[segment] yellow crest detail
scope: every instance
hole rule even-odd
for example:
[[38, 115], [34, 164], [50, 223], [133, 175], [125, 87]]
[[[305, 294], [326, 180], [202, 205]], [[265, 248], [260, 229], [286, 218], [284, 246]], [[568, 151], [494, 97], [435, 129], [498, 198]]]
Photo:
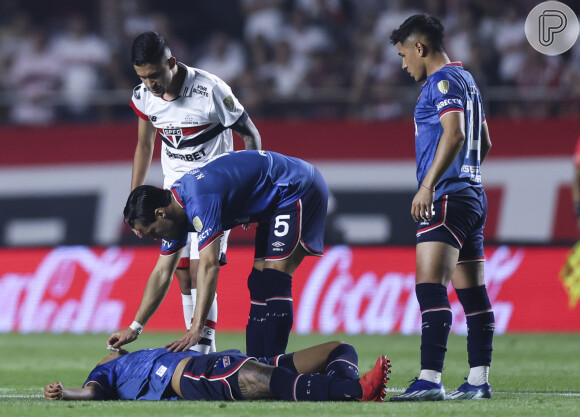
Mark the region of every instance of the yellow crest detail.
[[580, 298], [580, 241], [573, 248], [568, 255], [565, 263], [560, 272], [560, 281], [568, 296], [570, 309], [574, 309], [577, 305]]
[[203, 229], [203, 224], [201, 220], [197, 215], [192, 221], [193, 226], [196, 232], [200, 233]]
[[437, 86], [440, 92], [444, 94], [446, 94], [449, 90], [449, 81], [445, 80], [441, 80], [443, 81], [438, 82]]

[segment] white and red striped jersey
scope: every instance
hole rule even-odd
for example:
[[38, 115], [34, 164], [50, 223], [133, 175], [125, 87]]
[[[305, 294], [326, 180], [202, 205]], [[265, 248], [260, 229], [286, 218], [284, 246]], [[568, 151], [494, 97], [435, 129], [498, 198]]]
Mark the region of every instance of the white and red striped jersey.
[[152, 123], [162, 140], [161, 159], [165, 182], [164, 187], [168, 188], [185, 173], [197, 167], [213, 156], [233, 150], [233, 139], [230, 127], [236, 123], [243, 124], [248, 116], [244, 109], [225, 82], [216, 76], [200, 69], [192, 68], [179, 63], [187, 72], [179, 97], [171, 102], [153, 95], [143, 83], [134, 88], [130, 105], [139, 117]]

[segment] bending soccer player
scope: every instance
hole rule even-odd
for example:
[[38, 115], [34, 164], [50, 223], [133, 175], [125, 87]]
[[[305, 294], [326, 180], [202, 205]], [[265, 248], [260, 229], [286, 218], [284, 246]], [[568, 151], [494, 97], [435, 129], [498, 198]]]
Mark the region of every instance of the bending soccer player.
[[359, 378], [357, 353], [351, 345], [336, 341], [268, 359], [259, 359], [249, 357], [237, 350], [229, 350], [205, 355], [195, 351], [169, 352], [163, 348], [142, 350], [130, 353], [123, 350], [111, 353], [92, 370], [82, 388], [66, 388], [58, 381], [45, 386], [44, 395], [47, 400], [206, 400], [222, 401], [251, 400], [274, 398], [291, 401], [383, 401], [386, 393], [385, 388], [390, 370], [390, 360], [385, 356], [380, 356], [372, 369]]
[[163, 239], [161, 254], [148, 280], [140, 307], [130, 328], [115, 332], [108, 338], [108, 344], [116, 348], [134, 341], [165, 297], [189, 232], [197, 231], [200, 257], [197, 279], [197, 299], [191, 329], [176, 341], [165, 346], [172, 351], [185, 351], [202, 340], [205, 322], [215, 295], [219, 270], [220, 238], [224, 232], [236, 226], [257, 222], [254, 263], [248, 281], [251, 303], [246, 335], [247, 354], [256, 357], [271, 357], [285, 352], [293, 322], [292, 275], [306, 255], [321, 256], [323, 249], [324, 226], [328, 199], [328, 188], [322, 176], [314, 166], [304, 161], [272, 152], [250, 150], [221, 154], [206, 164], [186, 174], [168, 190], [150, 186], [140, 186], [130, 193], [124, 213], [125, 222], [145, 236]]

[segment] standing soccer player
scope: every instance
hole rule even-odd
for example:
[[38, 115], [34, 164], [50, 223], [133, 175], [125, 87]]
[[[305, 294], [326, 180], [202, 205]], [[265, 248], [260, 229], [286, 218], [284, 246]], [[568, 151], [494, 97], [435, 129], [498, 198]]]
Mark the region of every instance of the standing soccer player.
[[[491, 398], [492, 392], [488, 379], [495, 322], [484, 280], [483, 228], [486, 220], [487, 200], [481, 182], [480, 166], [491, 148], [491, 144], [479, 90], [470, 73], [464, 70], [460, 62], [451, 62], [443, 48], [444, 27], [436, 18], [421, 14], [408, 18], [398, 29], [394, 30], [390, 38], [402, 58], [402, 67], [418, 82], [424, 82], [414, 113], [418, 190], [412, 202], [411, 215], [418, 224], [416, 252], [416, 294], [422, 314], [421, 357], [421, 373], [404, 393], [391, 398], [392, 401], [431, 401], [447, 399]], [[470, 371], [466, 382], [447, 397], [441, 379], [448, 336], [452, 322], [452, 314], [447, 292], [448, 281], [451, 281], [465, 312], [468, 327], [467, 346]]]
[[[156, 32], [145, 32], [135, 39], [132, 48], [132, 61], [136, 72], [143, 82], [133, 90], [131, 106], [139, 117], [137, 146], [134, 157], [131, 190], [144, 183], [152, 158], [155, 140], [158, 132], [162, 140], [161, 159], [164, 176], [164, 188], [168, 188], [185, 173], [199, 166], [213, 156], [233, 150], [232, 129], [244, 139], [246, 149], [261, 150], [261, 139], [257, 129], [226, 83], [214, 75], [199, 69], [189, 67], [179, 62], [173, 57], [164, 37]], [[183, 313], [186, 326], [189, 330], [196, 300], [197, 274], [199, 255], [197, 248], [197, 233], [192, 232], [182, 253], [182, 257], [176, 271], [182, 295]], [[194, 348], [202, 352], [215, 351], [215, 325], [217, 321], [217, 298], [209, 315], [204, 339]], [[225, 265], [228, 230], [221, 239], [220, 260]]]

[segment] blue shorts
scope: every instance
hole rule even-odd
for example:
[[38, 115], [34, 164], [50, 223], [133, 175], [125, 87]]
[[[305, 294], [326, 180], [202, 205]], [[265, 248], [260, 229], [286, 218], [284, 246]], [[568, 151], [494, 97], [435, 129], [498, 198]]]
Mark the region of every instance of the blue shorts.
[[328, 200], [328, 187], [319, 171], [315, 169], [313, 183], [301, 198], [295, 203], [275, 210], [269, 220], [258, 224], [255, 240], [255, 259], [280, 260], [288, 258], [299, 244], [311, 255], [322, 256], [324, 232]]
[[237, 374], [242, 365], [249, 360], [256, 360], [247, 356], [238, 350], [227, 350], [220, 352], [216, 352], [209, 354], [194, 357], [188, 362], [184, 370], [180, 383], [183, 396], [186, 400], [206, 400], [229, 401], [242, 400], [244, 399], [240, 391]]
[[471, 187], [449, 195], [444, 195], [433, 203], [435, 213], [430, 222], [419, 222], [417, 232], [417, 243], [432, 241], [444, 242], [460, 250], [459, 257], [459, 262], [471, 261], [484, 259], [483, 234], [487, 213], [487, 198], [483, 188]]

